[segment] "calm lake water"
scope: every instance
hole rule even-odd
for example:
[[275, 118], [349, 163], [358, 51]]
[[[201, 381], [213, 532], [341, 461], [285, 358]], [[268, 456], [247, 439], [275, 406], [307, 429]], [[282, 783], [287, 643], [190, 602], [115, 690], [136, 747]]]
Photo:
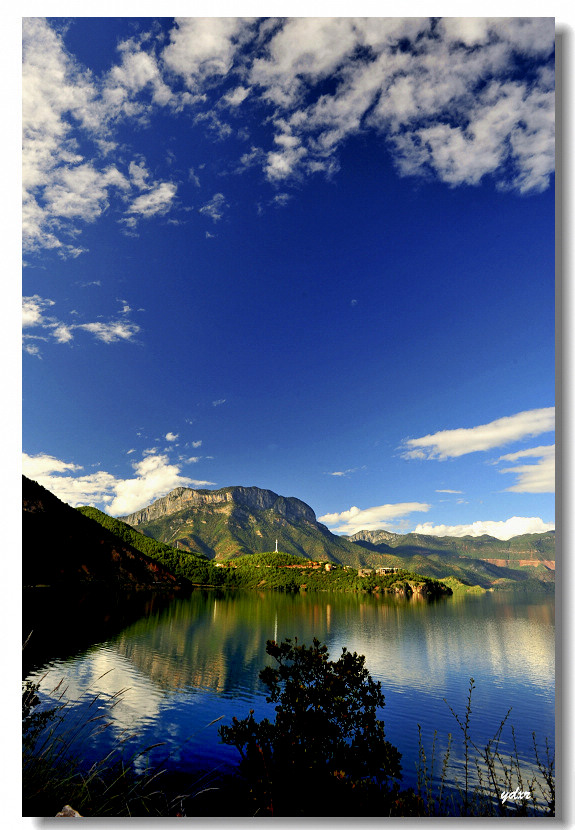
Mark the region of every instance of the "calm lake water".
[[[129, 754], [162, 741], [150, 754], [153, 763], [165, 763], [174, 771], [197, 770], [224, 771], [238, 762], [237, 749], [220, 744], [217, 727], [254, 709], [256, 718], [274, 714], [258, 676], [261, 667], [272, 662], [265, 652], [266, 640], [290, 637], [309, 644], [314, 636], [327, 644], [331, 657], [339, 657], [343, 646], [364, 655], [371, 675], [382, 683], [386, 704], [382, 712], [388, 739], [401, 750], [405, 785], [415, 785], [419, 723], [428, 752], [437, 729], [439, 750], [446, 748], [448, 732], [453, 734], [452, 762], [461, 765], [463, 752], [459, 728], [445, 701], [463, 718], [471, 676], [477, 685], [472, 698], [471, 736], [481, 747], [492, 737], [510, 707], [521, 760], [533, 760], [531, 733], [535, 730], [540, 746], [546, 737], [554, 745], [554, 599], [504, 593], [432, 602], [349, 594], [218, 593], [198, 590], [190, 596], [125, 599], [106, 605], [91, 599], [61, 606], [48, 594], [35, 594], [26, 603], [26, 625], [35, 631], [30, 641], [28, 677], [41, 682], [41, 699], [48, 708], [63, 691], [71, 703], [63, 730], [86, 717], [87, 707], [112, 725], [82, 746], [86, 763], [101, 756], [121, 738]], [[502, 746], [511, 750], [511, 730], [505, 728]], [[146, 765], [143, 756], [135, 764]]]

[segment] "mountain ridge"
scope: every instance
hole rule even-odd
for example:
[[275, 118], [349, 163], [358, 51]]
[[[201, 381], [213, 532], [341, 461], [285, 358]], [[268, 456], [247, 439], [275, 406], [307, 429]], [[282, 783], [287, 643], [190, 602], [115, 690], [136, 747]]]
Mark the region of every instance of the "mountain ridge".
[[389, 531], [361, 531], [350, 537], [335, 535], [316, 519], [314, 510], [299, 499], [280, 496], [275, 492], [254, 487], [234, 486], [212, 491], [178, 488], [145, 508], [121, 519], [141, 532], [159, 541], [188, 551], [204, 553], [208, 558], [223, 562], [239, 556], [273, 550], [277, 538], [279, 550], [317, 560], [348, 565], [357, 568], [397, 567], [406, 568], [436, 578], [451, 575], [482, 587], [505, 586], [519, 582], [529, 585], [552, 584], [554, 577], [554, 533], [522, 535], [505, 541], [490, 537], [434, 537], [422, 534], [396, 534]]
[[23, 585], [27, 586], [44, 585], [59, 585], [100, 584], [108, 587], [157, 587], [163, 585], [176, 586], [177, 580], [171, 571], [139, 551], [69, 505], [37, 482], [22, 476], [22, 501], [23, 505], [22, 538], [23, 545], [22, 568]]

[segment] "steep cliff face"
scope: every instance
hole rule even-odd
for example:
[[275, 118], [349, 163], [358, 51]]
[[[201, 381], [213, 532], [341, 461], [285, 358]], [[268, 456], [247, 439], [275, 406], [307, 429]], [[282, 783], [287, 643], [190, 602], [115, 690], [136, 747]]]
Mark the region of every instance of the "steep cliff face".
[[229, 505], [243, 507], [251, 511], [272, 510], [280, 516], [292, 522], [304, 521], [310, 523], [316, 523], [315, 512], [306, 504], [297, 498], [280, 496], [272, 491], [255, 487], [233, 486], [214, 491], [185, 488], [176, 488], [164, 497], [157, 500], [147, 507], [119, 519], [134, 527], [165, 517], [190, 508], [215, 507]]
[[211, 559], [222, 561], [241, 555], [258, 552], [273, 551], [277, 540], [280, 551], [327, 561], [339, 561], [343, 557], [352, 564], [358, 565], [362, 563], [363, 549], [333, 534], [323, 525], [318, 522], [312, 508], [297, 498], [281, 496], [272, 491], [255, 487], [233, 486], [214, 491], [178, 488], [149, 506], [121, 519], [144, 534], [164, 543], [185, 550], [202, 553]]

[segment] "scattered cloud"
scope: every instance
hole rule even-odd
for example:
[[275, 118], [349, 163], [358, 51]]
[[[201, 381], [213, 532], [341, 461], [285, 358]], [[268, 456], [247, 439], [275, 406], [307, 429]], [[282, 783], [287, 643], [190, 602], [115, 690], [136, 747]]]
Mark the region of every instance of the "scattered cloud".
[[464, 492], [460, 490], [444, 489], [436, 489], [435, 493], [436, 491], [437, 493], [456, 494], [461, 494]]
[[202, 446], [202, 440], [196, 440], [198, 441], [193, 441], [191, 445], [192, 445], [193, 448], [200, 448], [198, 447]]
[[[294, 175], [333, 170], [339, 148], [350, 136], [374, 129], [392, 155], [400, 175], [438, 178], [450, 185], [476, 185], [486, 176], [493, 176], [501, 188], [536, 192], [548, 186], [554, 163], [554, 97], [552, 72], [545, 71], [554, 47], [554, 24], [552, 18], [480, 19], [468, 26], [458, 19], [404, 18], [290, 18], [274, 30], [263, 55], [253, 59], [248, 79], [274, 109], [275, 147], [267, 152], [264, 170], [271, 181], [286, 180]], [[329, 76], [333, 88], [310, 100], [312, 90]], [[530, 61], [533, 71], [526, 76], [516, 74], [516, 60]]]
[[171, 463], [167, 455], [150, 451], [141, 461], [133, 463], [134, 477], [122, 479], [104, 471], [85, 475], [69, 475], [82, 470], [81, 466], [60, 460], [45, 454], [31, 456], [23, 453], [23, 473], [49, 490], [62, 500], [73, 506], [85, 504], [103, 505], [108, 513], [113, 516], [127, 515], [146, 506], [156, 499], [165, 495], [176, 487], [195, 487], [213, 486], [214, 482], [196, 480], [182, 475], [179, 465]]
[[[125, 119], [144, 119], [151, 106], [165, 105], [171, 98], [171, 91], [161, 81], [152, 51], [146, 53], [144, 42], [131, 41], [120, 45], [121, 62], [99, 79], [84, 69], [66, 49], [61, 35], [43, 18], [23, 18], [22, 122], [23, 127], [22, 181], [23, 185], [23, 251], [55, 250], [63, 257], [76, 257], [87, 250], [75, 241], [83, 226], [95, 222], [113, 205], [121, 213], [127, 208], [129, 221], [166, 212], [172, 205], [176, 189], [175, 183], [152, 181], [140, 159], [127, 157], [126, 147], [119, 153], [113, 134], [119, 122]], [[146, 104], [141, 94], [144, 89], [152, 91], [151, 100]]]
[[[279, 184], [319, 173], [330, 177], [338, 170], [341, 147], [353, 136], [372, 133], [392, 157], [400, 175], [439, 180], [451, 186], [476, 185], [490, 176], [500, 189], [536, 193], [548, 187], [554, 168], [554, 18], [329, 18], [176, 18], [169, 33], [151, 29], [118, 44], [116, 63], [99, 75], [84, 68], [67, 50], [64, 37], [45, 18], [23, 18], [23, 238], [25, 251], [54, 250], [64, 257], [77, 257], [86, 250], [76, 239], [82, 228], [112, 210], [119, 212], [128, 231], [140, 220], [166, 214], [175, 207], [179, 182], [155, 179], [137, 150], [131, 151], [120, 131], [126, 122], [146, 130], [159, 110], [167, 117], [186, 114], [219, 140], [235, 136], [240, 162], [230, 161], [230, 170], [258, 165], [270, 182]], [[227, 205], [219, 192], [199, 211], [219, 222]], [[240, 146], [250, 134], [254, 116], [261, 139], [246, 152]], [[196, 171], [188, 168], [187, 179], [199, 185]], [[275, 204], [282, 204], [286, 194], [279, 193]]]
[[500, 473], [511, 473], [517, 475], [517, 483], [505, 489], [510, 492], [527, 493], [555, 493], [555, 449], [554, 445], [547, 445], [524, 450], [502, 456], [497, 461], [513, 462], [522, 459], [530, 458], [536, 460], [536, 463], [529, 463], [501, 469]]
[[506, 540], [518, 535], [529, 533], [540, 533], [554, 530], [555, 526], [553, 522], [545, 522], [539, 517], [513, 517], [505, 521], [477, 521], [470, 524], [450, 526], [446, 525], [433, 525], [431, 522], [417, 525], [414, 531], [416, 533], [437, 536], [450, 536], [459, 537], [468, 536], [477, 537], [486, 534], [502, 540]]
[[165, 439], [170, 442], [174, 442], [178, 439], [179, 435], [171, 432], [169, 432], [165, 435]]
[[[23, 343], [25, 351], [34, 355], [39, 355], [39, 346], [29, 341], [40, 339], [46, 341], [52, 339], [58, 343], [68, 343], [73, 340], [77, 330], [89, 331], [98, 340], [105, 343], [112, 343], [131, 340], [142, 330], [138, 325], [123, 318], [104, 322], [100, 321], [85, 323], [66, 323], [51, 314], [47, 315], [45, 311], [54, 307], [55, 302], [46, 298], [41, 298], [38, 294], [22, 298], [22, 307]], [[41, 329], [44, 333], [40, 335], [28, 333], [28, 329]], [[125, 303], [121, 312], [125, 316], [131, 309]], [[70, 312], [76, 316], [77, 312]]]
[[216, 407], [221, 405], [225, 403], [226, 401], [226, 399], [220, 399], [218, 400], [214, 400], [212, 403], [213, 406]]
[[360, 530], [395, 529], [397, 520], [405, 517], [414, 512], [427, 512], [432, 505], [416, 502], [389, 504], [362, 509], [354, 506], [347, 510], [340, 513], [325, 514], [317, 520], [329, 526], [333, 533], [352, 535]]
[[442, 459], [458, 457], [472, 452], [485, 451], [554, 430], [555, 416], [554, 406], [521, 412], [509, 417], [504, 417], [477, 427], [446, 430], [414, 439], [406, 439], [403, 443], [404, 448], [403, 457], [410, 459]]

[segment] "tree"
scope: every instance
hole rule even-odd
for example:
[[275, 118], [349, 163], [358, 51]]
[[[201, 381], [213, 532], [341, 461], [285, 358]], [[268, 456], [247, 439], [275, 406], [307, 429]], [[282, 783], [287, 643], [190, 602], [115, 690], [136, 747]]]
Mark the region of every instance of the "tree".
[[259, 676], [268, 689], [267, 701], [277, 703], [275, 721], [255, 722], [253, 709], [245, 720], [233, 719], [232, 726], [219, 728], [223, 742], [237, 747], [241, 756], [240, 771], [246, 778], [258, 812], [277, 816], [314, 815], [389, 815], [389, 807], [399, 794], [397, 779], [401, 777], [400, 752], [385, 739], [384, 722], [377, 717], [377, 710], [385, 705], [381, 684], [373, 680], [364, 666], [365, 658], [344, 648], [338, 661], [330, 661], [327, 648], [315, 638], [311, 647], [287, 639], [279, 644], [268, 640], [266, 651], [277, 663], [276, 667], [265, 667]]

